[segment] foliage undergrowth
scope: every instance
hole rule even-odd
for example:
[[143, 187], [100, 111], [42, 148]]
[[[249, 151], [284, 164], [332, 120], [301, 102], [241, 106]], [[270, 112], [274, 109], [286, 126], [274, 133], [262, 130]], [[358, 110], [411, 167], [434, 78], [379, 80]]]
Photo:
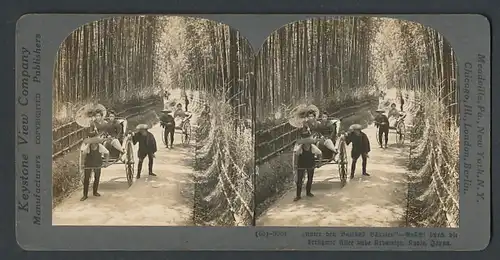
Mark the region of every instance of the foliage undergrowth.
[[[78, 171], [79, 151], [75, 149], [66, 154], [53, 160], [52, 169], [52, 201], [53, 207], [57, 206], [61, 201], [78, 188], [81, 184], [81, 177]], [[158, 121], [157, 113], [163, 108], [163, 104], [159, 104], [155, 108], [144, 113], [128, 119], [128, 129], [134, 129], [139, 124], [146, 123], [152, 125], [156, 124]], [[103, 174], [105, 174], [105, 170], [103, 170]]]
[[459, 128], [453, 119], [447, 118], [447, 109], [437, 97], [429, 94], [422, 103], [424, 113], [416, 113], [413, 122], [414, 127], [411, 133], [412, 146], [410, 163], [409, 167], [414, 173], [409, 175], [409, 184], [407, 218], [407, 225], [422, 227], [458, 227], [459, 221], [459, 206], [458, 202], [459, 194]]
[[218, 98], [213, 97], [209, 102], [211, 112], [209, 116], [201, 116], [198, 120], [198, 128], [195, 135], [197, 145], [195, 156], [195, 168], [196, 172], [193, 177], [195, 185], [195, 196], [193, 214], [195, 224], [205, 226], [247, 226], [252, 224], [254, 207], [253, 206], [253, 140], [251, 130], [246, 128], [239, 124], [231, 106]]

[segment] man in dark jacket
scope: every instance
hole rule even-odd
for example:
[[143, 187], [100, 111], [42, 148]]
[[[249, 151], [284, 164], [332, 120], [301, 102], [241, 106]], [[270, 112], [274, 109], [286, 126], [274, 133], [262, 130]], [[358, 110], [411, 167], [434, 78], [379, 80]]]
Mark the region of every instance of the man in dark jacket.
[[362, 126], [358, 124], [355, 124], [350, 127], [350, 132], [346, 138], [346, 144], [348, 145], [352, 143], [351, 155], [352, 159], [351, 172], [350, 179], [354, 178], [354, 175], [356, 167], [357, 160], [362, 156], [362, 176], [370, 176], [366, 171], [368, 155], [370, 151], [370, 143], [368, 138], [366, 134], [361, 131]]
[[[172, 115], [172, 111], [170, 110], [164, 110], [163, 113], [160, 118], [160, 123], [161, 125], [164, 129], [164, 133], [165, 143], [167, 148], [171, 148], [173, 147], [175, 128], [175, 120], [173, 116]], [[170, 146], [168, 145], [170, 140]]]
[[140, 179], [142, 169], [142, 165], [144, 160], [147, 155], [148, 158], [148, 168], [150, 176], [157, 176], [153, 172], [153, 160], [155, 156], [155, 152], [157, 151], [157, 147], [155, 138], [153, 134], [148, 131], [148, 125], [142, 124], [137, 126], [138, 132], [133, 135], [132, 140], [134, 145], [139, 143], [138, 156], [139, 161], [136, 179]]
[[[389, 120], [387, 116], [382, 113], [386, 112], [382, 109], [378, 109], [376, 112], [377, 114], [374, 120], [375, 121], [375, 125], [378, 129], [378, 140], [381, 148], [385, 147], [386, 149], [387, 147], [388, 140], [389, 126]], [[384, 135], [384, 141], [382, 138]]]

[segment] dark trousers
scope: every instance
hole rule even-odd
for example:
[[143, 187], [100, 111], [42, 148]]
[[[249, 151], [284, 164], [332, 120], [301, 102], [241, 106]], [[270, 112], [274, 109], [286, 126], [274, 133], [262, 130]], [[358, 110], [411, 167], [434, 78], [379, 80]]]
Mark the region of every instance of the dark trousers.
[[[381, 145], [385, 144], [386, 146], [388, 142], [388, 139], [389, 127], [380, 127], [378, 133], [378, 137], [380, 144]], [[382, 138], [384, 135], [384, 142], [381, 141], [383, 140]]]
[[403, 101], [400, 105], [400, 110], [403, 112], [404, 103]]
[[169, 141], [170, 138], [170, 146], [172, 146], [174, 141], [174, 136], [175, 128], [173, 127], [165, 127], [164, 131], [164, 135], [165, 141], [168, 147]]
[[153, 173], [153, 153], [149, 153], [147, 154], [146, 154], [138, 156], [139, 158], [138, 167], [137, 176], [140, 177], [142, 169], [143, 162], [147, 155], [148, 159], [148, 168], [149, 174]]
[[298, 169], [297, 172], [297, 187], [296, 196], [299, 197], [301, 196], [302, 187], [303, 183], [304, 176], [306, 171], [307, 171], [306, 193], [306, 194], [310, 194], [311, 192], [312, 185], [314, 173], [314, 168], [311, 169]]
[[83, 194], [84, 196], [88, 196], [89, 187], [90, 183], [90, 178], [93, 170], [94, 174], [93, 191], [94, 194], [97, 193], [98, 188], [100, 180], [101, 173], [101, 169], [84, 169], [84, 173], [83, 190]]
[[363, 174], [367, 173], [366, 169], [367, 165], [367, 155], [365, 154], [352, 154], [352, 159], [351, 172], [351, 176], [353, 176], [355, 172], [356, 168], [356, 164], [359, 157], [362, 157], [362, 172]]
[[185, 111], [188, 111], [188, 107], [189, 103], [187, 101], [185, 104]]

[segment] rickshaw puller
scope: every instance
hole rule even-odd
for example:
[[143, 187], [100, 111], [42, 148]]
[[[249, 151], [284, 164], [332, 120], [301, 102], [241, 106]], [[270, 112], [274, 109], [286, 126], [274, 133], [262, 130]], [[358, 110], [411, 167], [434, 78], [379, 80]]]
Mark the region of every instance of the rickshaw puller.
[[101, 173], [101, 169], [103, 166], [103, 155], [105, 158], [104, 162], [109, 162], [109, 151], [101, 144], [102, 140], [98, 137], [96, 132], [91, 132], [88, 137], [84, 142], [81, 148], [81, 151], [84, 155], [83, 165], [84, 169], [83, 194], [81, 201], [87, 200], [88, 196], [88, 192], [92, 171], [94, 172], [93, 195], [99, 197], [98, 188], [100, 180]]
[[322, 152], [314, 143], [315, 141], [307, 130], [300, 134], [302, 139], [298, 141], [294, 148], [294, 165], [297, 161], [296, 169], [297, 175], [296, 185], [297, 184], [296, 196], [294, 200], [295, 201], [301, 200], [301, 194], [304, 176], [307, 171], [306, 195], [310, 197], [314, 196], [311, 192], [314, 173], [315, 167], [315, 162], [316, 156], [321, 156]]

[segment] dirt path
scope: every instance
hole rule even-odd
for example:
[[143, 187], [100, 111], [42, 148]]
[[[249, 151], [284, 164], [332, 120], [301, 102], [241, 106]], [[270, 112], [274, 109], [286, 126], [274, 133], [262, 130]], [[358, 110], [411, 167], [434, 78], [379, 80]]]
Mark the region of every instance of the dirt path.
[[[78, 189], [53, 210], [53, 225], [117, 225], [121, 226], [132, 225], [171, 226], [190, 225], [193, 199], [193, 194], [190, 175], [193, 171], [191, 166], [194, 155], [193, 140], [189, 146], [182, 146], [180, 133], [175, 135], [174, 149], [170, 150], [164, 147], [161, 136], [162, 128], [156, 124], [150, 131], [154, 134], [158, 147], [153, 170], [157, 177], [147, 177], [147, 158], [143, 166], [143, 177], [137, 181], [129, 188], [126, 181], [124, 165], [113, 165], [102, 170], [101, 183], [99, 187], [100, 197], [94, 197], [90, 195], [86, 201], [81, 202], [82, 188]], [[193, 114], [192, 123], [195, 127], [197, 117]], [[137, 162], [134, 169], [137, 170]]]
[[[372, 149], [369, 155], [367, 171], [371, 176], [367, 177], [361, 176], [361, 159], [358, 163], [354, 179], [348, 181], [347, 185], [341, 189], [337, 165], [326, 165], [316, 170], [312, 190], [315, 197], [309, 198], [303, 194], [303, 199], [297, 202], [292, 202], [295, 195], [295, 187], [291, 187], [287, 193], [277, 201], [265, 212], [260, 217], [257, 221], [257, 225], [264, 226], [321, 226], [394, 227], [399, 226], [404, 218], [407, 192], [406, 175], [406, 164], [408, 160], [409, 150], [408, 145], [400, 146], [395, 143], [395, 135], [392, 129], [389, 135], [389, 145], [387, 149], [379, 148], [376, 139], [376, 128], [372, 125], [363, 130], [369, 137]], [[348, 154], [350, 155], [351, 146], [348, 146]], [[350, 164], [347, 172], [350, 173]]]

